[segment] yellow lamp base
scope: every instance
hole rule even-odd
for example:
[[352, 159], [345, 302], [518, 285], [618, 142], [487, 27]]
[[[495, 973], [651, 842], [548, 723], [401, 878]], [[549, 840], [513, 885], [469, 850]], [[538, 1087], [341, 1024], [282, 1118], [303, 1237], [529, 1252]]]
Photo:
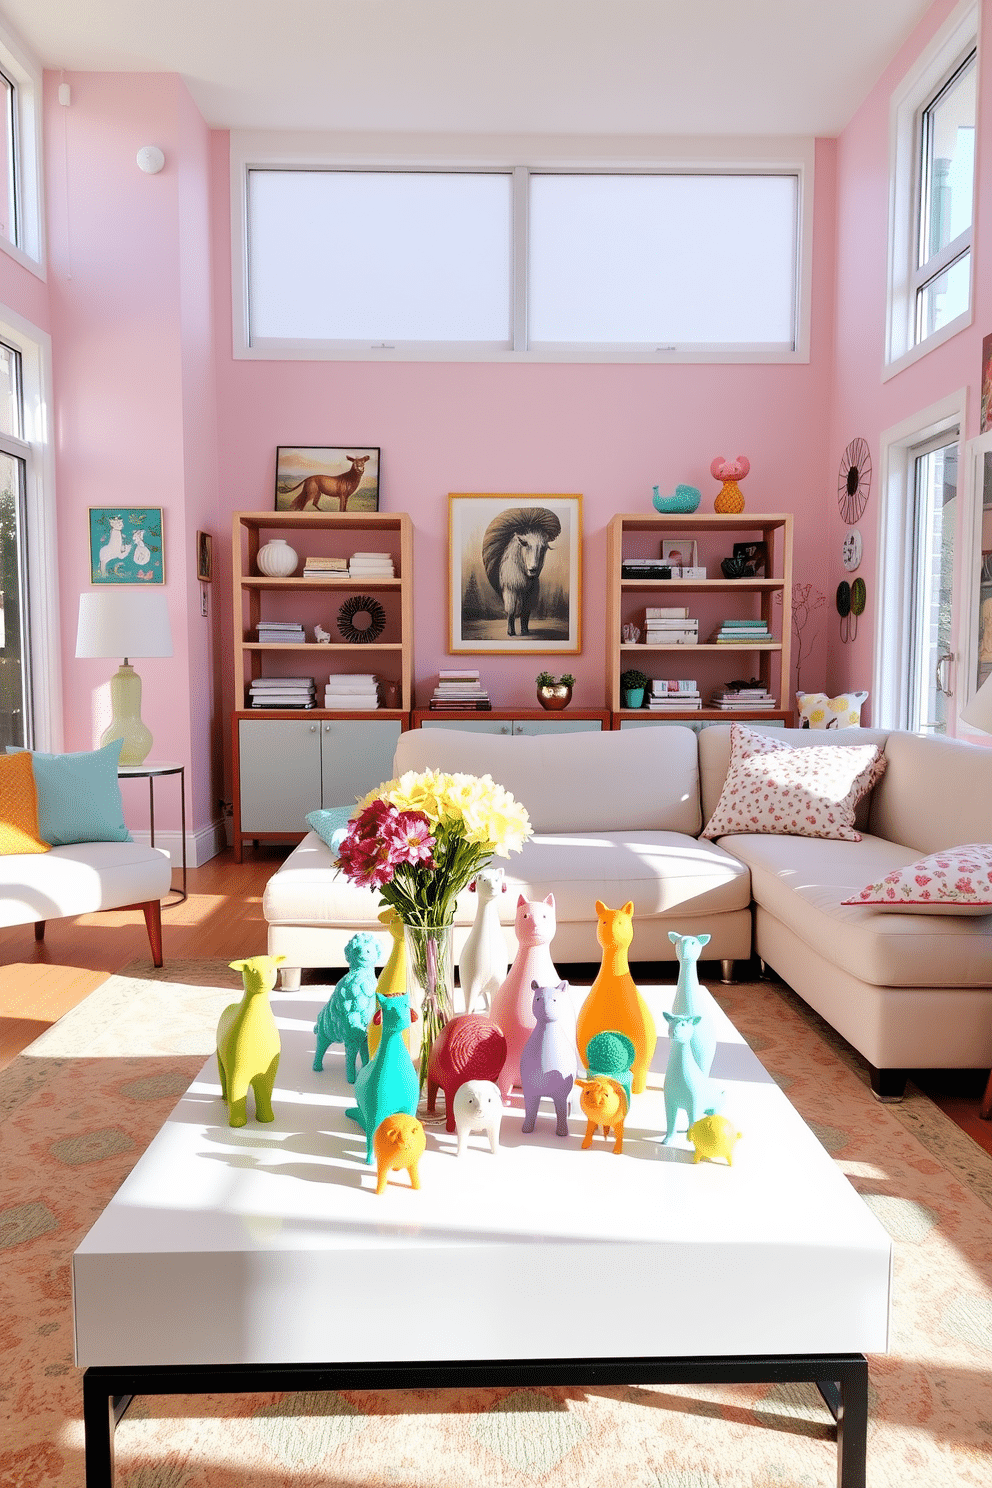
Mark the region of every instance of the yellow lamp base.
[[137, 765], [143, 762], [151, 749], [153, 737], [140, 715], [142, 685], [140, 677], [126, 661], [110, 680], [110, 693], [112, 713], [111, 723], [101, 737], [101, 747], [123, 738], [120, 765]]

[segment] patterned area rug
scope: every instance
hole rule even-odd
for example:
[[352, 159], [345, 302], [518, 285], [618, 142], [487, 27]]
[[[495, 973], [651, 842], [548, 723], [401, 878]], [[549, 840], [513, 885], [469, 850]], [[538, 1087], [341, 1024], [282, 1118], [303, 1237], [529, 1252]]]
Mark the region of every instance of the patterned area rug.
[[[117, 1429], [117, 1482], [127, 1488], [315, 1488], [600, 1488], [608, 1480], [633, 1488], [832, 1488], [837, 1474], [833, 1424], [815, 1389], [803, 1386], [526, 1389], [138, 1398]], [[0, 1073], [0, 1481], [8, 1488], [83, 1488], [81, 1377], [72, 1362], [70, 1266], [72, 1252], [210, 1053], [216, 1020], [239, 980], [221, 962], [174, 963], [166, 975], [114, 975]], [[892, 1352], [872, 1359], [868, 1481], [873, 1488], [960, 1488], [992, 1482], [992, 1160], [918, 1091], [901, 1106], [880, 1107], [871, 1097], [859, 1059], [787, 990], [770, 983], [711, 985], [721, 1004], [896, 1242]], [[334, 1328], [333, 1295], [321, 1301]]]

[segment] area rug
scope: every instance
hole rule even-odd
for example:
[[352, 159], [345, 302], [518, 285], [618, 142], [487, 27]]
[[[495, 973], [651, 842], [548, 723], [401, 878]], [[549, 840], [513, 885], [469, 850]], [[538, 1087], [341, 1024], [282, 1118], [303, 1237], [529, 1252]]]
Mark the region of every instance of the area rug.
[[[601, 1488], [605, 1481], [636, 1488], [832, 1488], [837, 1476], [833, 1424], [814, 1387], [791, 1385], [459, 1390], [148, 1398], [135, 1400], [117, 1431], [117, 1482], [127, 1488], [497, 1488]], [[70, 1264], [73, 1251], [210, 1053], [216, 1018], [238, 984], [236, 976], [216, 963], [174, 963], [166, 975], [114, 975], [0, 1073], [0, 1479], [5, 1488], [84, 1488], [81, 1376], [72, 1363]], [[869, 1488], [957, 1488], [992, 1481], [992, 1160], [918, 1091], [902, 1106], [882, 1107], [872, 1100], [860, 1060], [786, 989], [764, 982], [711, 990], [895, 1241], [892, 1352], [870, 1359]], [[334, 1327], [333, 1291], [319, 1301]], [[681, 1278], [678, 1284], [706, 1287], [702, 1276]]]

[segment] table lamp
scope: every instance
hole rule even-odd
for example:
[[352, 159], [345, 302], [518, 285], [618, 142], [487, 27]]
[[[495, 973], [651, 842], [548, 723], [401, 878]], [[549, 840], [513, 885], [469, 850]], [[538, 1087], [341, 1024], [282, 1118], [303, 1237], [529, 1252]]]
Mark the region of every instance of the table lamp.
[[961, 720], [978, 730], [987, 733], [992, 733], [992, 674], [985, 680], [960, 714]]
[[76, 658], [123, 657], [123, 662], [110, 681], [112, 722], [100, 738], [101, 747], [119, 738], [124, 740], [120, 757], [120, 765], [136, 765], [144, 761], [151, 748], [153, 736], [141, 718], [141, 680], [130, 664], [129, 657], [170, 657], [174, 654], [165, 592], [124, 587], [85, 592], [80, 596], [76, 647]]

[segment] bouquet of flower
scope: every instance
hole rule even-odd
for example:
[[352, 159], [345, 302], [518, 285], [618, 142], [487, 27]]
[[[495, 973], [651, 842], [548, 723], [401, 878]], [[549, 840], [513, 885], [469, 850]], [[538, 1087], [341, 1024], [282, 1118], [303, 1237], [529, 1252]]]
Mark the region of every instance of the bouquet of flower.
[[481, 777], [430, 770], [410, 773], [379, 786], [359, 803], [338, 850], [338, 868], [356, 884], [379, 889], [383, 904], [394, 908], [408, 930], [422, 932], [415, 940], [413, 973], [424, 992], [421, 1073], [423, 1086], [431, 1044], [450, 1014], [450, 990], [443, 985], [436, 932], [452, 925], [457, 896], [492, 858], [518, 851], [532, 832], [527, 811], [487, 774]]

